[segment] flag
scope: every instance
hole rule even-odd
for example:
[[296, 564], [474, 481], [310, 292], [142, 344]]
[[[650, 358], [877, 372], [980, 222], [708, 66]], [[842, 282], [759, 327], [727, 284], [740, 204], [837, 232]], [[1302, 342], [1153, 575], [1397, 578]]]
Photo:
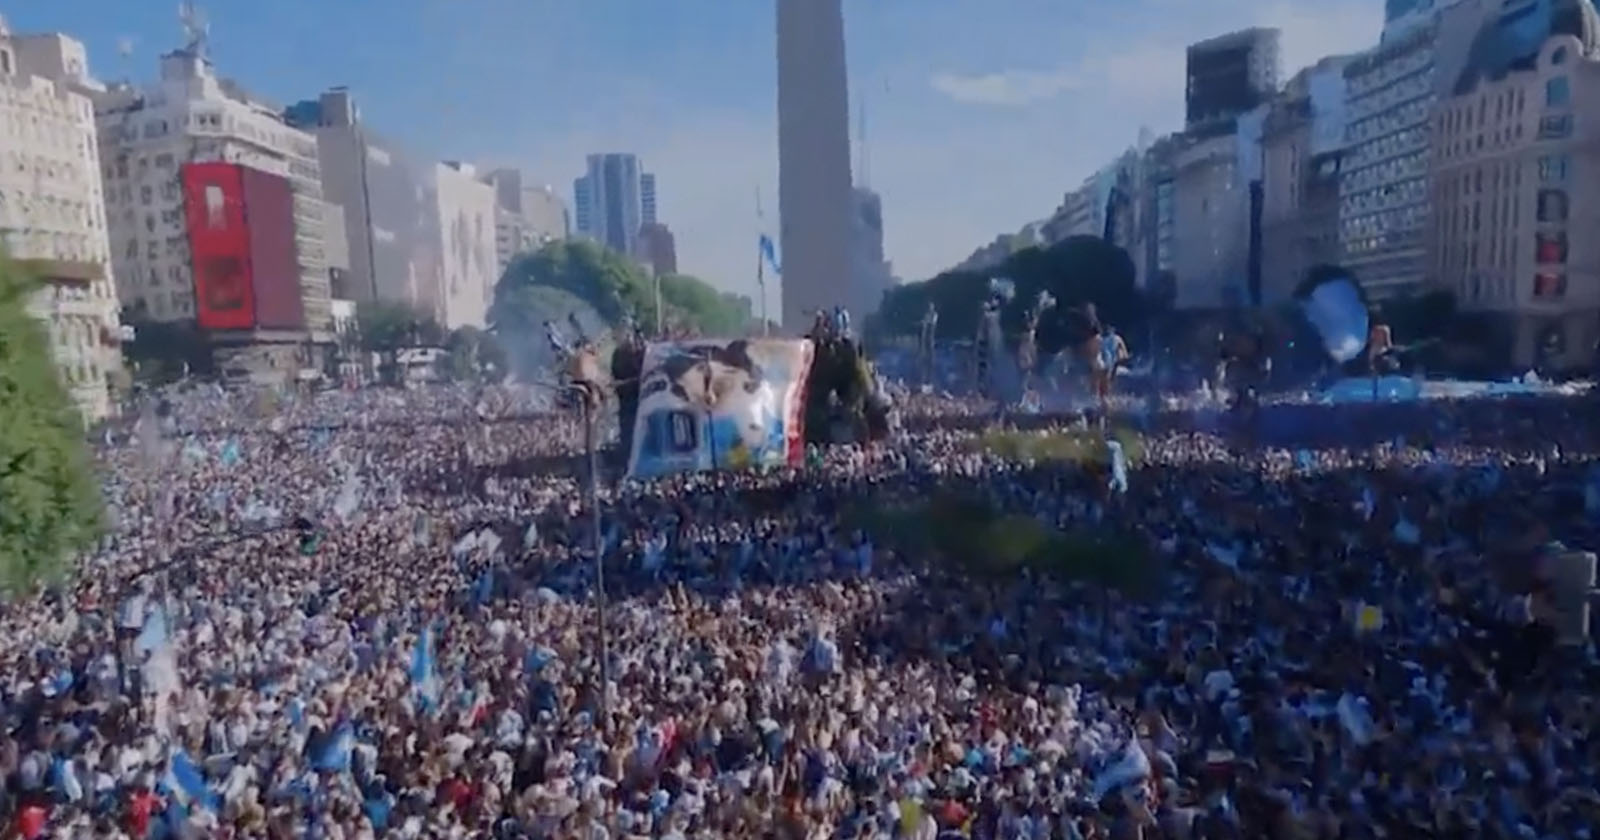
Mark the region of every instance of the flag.
[[221, 451], [219, 459], [222, 465], [227, 467], [231, 467], [242, 461], [242, 451], [239, 443], [235, 440], [230, 439], [224, 446]]
[[168, 646], [169, 636], [165, 612], [163, 606], [157, 605], [147, 613], [139, 634], [135, 641], [136, 649], [140, 654], [146, 654], [155, 653], [163, 650]]
[[759, 247], [763, 263], [776, 275], [782, 275], [781, 265], [775, 244], [771, 237], [762, 233], [759, 238]]
[[1128, 488], [1127, 467], [1126, 455], [1120, 442], [1112, 439], [1107, 445], [1110, 450], [1112, 459], [1112, 473], [1110, 481], [1110, 488], [1120, 494], [1125, 494]]
[[163, 785], [177, 800], [193, 807], [215, 810], [218, 798], [208, 788], [201, 770], [183, 749], [178, 749], [171, 756], [166, 774], [163, 780]]
[[1124, 786], [1148, 777], [1151, 773], [1151, 768], [1148, 758], [1136, 739], [1130, 739], [1119, 758], [1106, 767], [1095, 779], [1093, 799], [1098, 800]]
[[341, 773], [349, 770], [355, 742], [353, 725], [348, 721], [342, 721], [312, 758], [312, 767], [318, 771]]
[[423, 628], [417, 639], [413, 652], [409, 675], [414, 689], [418, 694], [424, 708], [430, 708], [437, 702], [440, 686], [435, 664], [433, 628], [429, 626]]

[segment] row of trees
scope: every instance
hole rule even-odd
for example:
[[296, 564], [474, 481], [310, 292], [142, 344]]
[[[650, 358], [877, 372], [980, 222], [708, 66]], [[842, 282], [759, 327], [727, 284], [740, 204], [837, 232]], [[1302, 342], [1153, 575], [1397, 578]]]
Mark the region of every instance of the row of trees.
[[870, 334], [884, 337], [917, 335], [929, 302], [939, 310], [938, 338], [942, 340], [971, 340], [977, 332], [982, 301], [987, 297], [990, 278], [1003, 277], [1015, 283], [1016, 295], [1002, 313], [1002, 328], [1011, 339], [1021, 332], [1026, 314], [1040, 291], [1048, 291], [1059, 305], [1041, 319], [1037, 336], [1040, 354], [1051, 354], [1071, 344], [1076, 327], [1073, 311], [1093, 302], [1100, 316], [1131, 338], [1140, 335], [1151, 315], [1171, 302], [1146, 296], [1135, 284], [1135, 266], [1125, 251], [1097, 237], [1080, 235], [1048, 247], [1029, 247], [1013, 253], [992, 271], [949, 271], [926, 281], [901, 285], [889, 291], [868, 329]]

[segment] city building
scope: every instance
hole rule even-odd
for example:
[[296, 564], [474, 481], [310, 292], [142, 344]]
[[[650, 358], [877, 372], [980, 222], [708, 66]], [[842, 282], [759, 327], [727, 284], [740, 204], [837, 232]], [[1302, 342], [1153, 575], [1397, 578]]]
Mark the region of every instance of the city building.
[[882, 198], [872, 189], [857, 186], [853, 191], [855, 212], [853, 216], [852, 280], [862, 296], [875, 296], [875, 300], [868, 311], [875, 311], [883, 295], [892, 286], [893, 268], [885, 257]]
[[[502, 274], [518, 254], [535, 251], [548, 242], [564, 239], [569, 235], [566, 205], [549, 185], [528, 185], [522, 171], [503, 167], [492, 171], [483, 177], [495, 190], [497, 204], [496, 217], [496, 239], [499, 270]], [[653, 216], [653, 189], [650, 208]]]
[[[121, 301], [141, 319], [200, 321], [208, 294], [243, 309], [211, 322], [233, 324], [233, 328], [208, 330], [224, 371], [277, 379], [317, 362], [307, 351], [307, 342], [331, 346], [330, 291], [325, 250], [324, 204], [317, 144], [314, 136], [285, 124], [280, 109], [246, 93], [238, 84], [215, 75], [200, 28], [191, 24], [188, 44], [161, 57], [159, 81], [149, 86], [114, 85], [95, 98], [109, 237]], [[292, 271], [298, 284], [299, 324], [257, 323], [240, 293], [252, 283], [244, 236], [234, 236], [230, 244], [190, 228], [194, 220], [214, 221], [217, 200], [232, 214], [243, 196], [228, 190], [243, 187], [243, 179], [225, 175], [204, 183], [204, 194], [190, 194], [202, 181], [185, 182], [183, 175], [186, 164], [223, 163], [282, 178], [288, 188]], [[259, 199], [275, 206], [277, 186], [253, 180]], [[196, 255], [190, 249], [198, 235], [207, 241], [212, 253]]]
[[778, 117], [780, 249], [784, 259], [781, 295], [781, 324], [785, 332], [798, 335], [810, 328], [816, 311], [844, 304], [859, 318], [876, 309], [878, 301], [871, 291], [854, 288], [852, 266], [852, 174], [844, 24], [841, 0], [777, 0], [776, 31], [778, 75]]
[[1262, 303], [1273, 306], [1289, 300], [1312, 266], [1339, 262], [1339, 180], [1344, 138], [1344, 57], [1329, 57], [1294, 76], [1268, 110], [1262, 140], [1263, 182], [1262, 215]]
[[594, 240], [619, 253], [626, 255], [635, 253], [638, 234], [642, 226], [656, 221], [656, 193], [654, 175], [643, 173], [636, 155], [618, 153], [590, 154], [587, 159], [587, 173], [574, 181], [574, 200], [577, 234]]
[[1054, 244], [1075, 236], [1098, 236], [1102, 234], [1099, 228], [1101, 208], [1097, 210], [1098, 191], [1092, 177], [1075, 189], [1065, 194], [1061, 203], [1039, 230], [1045, 243]]
[[1246, 172], [1241, 171], [1239, 139], [1231, 133], [1190, 140], [1173, 155], [1173, 274], [1176, 308], [1209, 310], [1243, 305], [1247, 302], [1250, 240], [1250, 191]]
[[1425, 283], [1423, 233], [1429, 213], [1426, 191], [1427, 165], [1430, 152], [1429, 116], [1435, 96], [1434, 63], [1438, 21], [1436, 15], [1410, 27], [1346, 64], [1346, 147], [1341, 161], [1340, 262], [1352, 271], [1374, 300], [1416, 293]]
[[1281, 82], [1280, 31], [1272, 28], [1252, 28], [1219, 36], [1188, 46], [1186, 56], [1185, 132], [1194, 136], [1215, 131], [1228, 132], [1237, 116], [1258, 108], [1274, 96]]
[[1437, 13], [1456, 4], [1460, 0], [1385, 0], [1385, 21], [1381, 37], [1381, 42], [1387, 42], [1404, 36], [1419, 28], [1427, 27], [1435, 20]]
[[[1176, 171], [1174, 166], [1177, 152], [1182, 146], [1182, 135], [1167, 135], [1155, 141], [1145, 150], [1141, 167], [1143, 174], [1143, 188], [1140, 192], [1143, 217], [1148, 220], [1141, 228], [1141, 250], [1143, 254], [1141, 277], [1147, 289], [1158, 283], [1167, 284], [1175, 282], [1176, 252], [1176, 196], [1175, 191]], [[1164, 292], [1173, 292], [1176, 288], [1169, 287]]]
[[639, 233], [634, 257], [656, 275], [676, 274], [678, 270], [675, 237], [665, 224], [654, 222], [643, 225]]
[[360, 302], [381, 301], [416, 306], [423, 304], [427, 291], [437, 284], [440, 236], [427, 195], [429, 173], [411, 163], [399, 149], [375, 132], [363, 121], [352, 93], [344, 87], [333, 87], [314, 100], [300, 101], [285, 111], [286, 122], [313, 135], [326, 199], [342, 210], [349, 266], [333, 289], [334, 297]]
[[94, 422], [111, 413], [110, 377], [120, 369], [118, 302], [106, 225], [91, 95], [101, 88], [90, 74], [84, 44], [60, 34], [12, 36], [0, 17], [0, 136], [7, 138], [4, 166], [0, 166], [0, 246], [45, 284], [28, 303], [28, 308], [46, 323], [55, 364], [83, 419]]
[[472, 165], [456, 162], [446, 162], [435, 166], [430, 192], [435, 202], [440, 238], [438, 249], [441, 259], [438, 283], [427, 295], [425, 308], [444, 328], [453, 329], [465, 326], [483, 327], [499, 274], [495, 222], [497, 202], [495, 188], [479, 179]]
[[[1435, 210], [1429, 230], [1430, 273], [1454, 293], [1463, 311], [1488, 315], [1492, 336], [1487, 353], [1516, 365], [1574, 369], [1589, 365], [1600, 329], [1600, 241], [1585, 234], [1600, 224], [1600, 196], [1584, 186], [1600, 181], [1600, 126], [1591, 117], [1600, 112], [1600, 18], [1587, 0], [1556, 0], [1541, 7], [1551, 15], [1541, 23], [1509, 25], [1499, 10], [1482, 21], [1469, 58], [1451, 85], [1452, 94], [1437, 101], [1431, 116], [1434, 137], [1429, 195]], [[1530, 29], [1546, 34], [1530, 58], [1527, 54]]]
[[657, 223], [656, 176], [651, 173], [640, 173], [640, 190], [641, 226], [652, 225]]

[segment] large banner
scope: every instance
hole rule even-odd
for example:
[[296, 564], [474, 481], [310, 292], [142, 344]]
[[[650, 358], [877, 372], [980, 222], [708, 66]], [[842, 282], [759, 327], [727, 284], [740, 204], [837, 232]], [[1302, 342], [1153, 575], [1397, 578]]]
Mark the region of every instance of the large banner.
[[685, 471], [800, 465], [804, 455], [803, 403], [814, 348], [809, 340], [694, 339], [681, 341], [653, 343], [646, 348], [641, 375], [639, 405], [632, 433], [628, 475], [638, 479]]
[[255, 326], [255, 306], [249, 254], [250, 241], [245, 219], [240, 166], [226, 163], [209, 162], [184, 164], [181, 174], [195, 290], [195, 309], [198, 326], [206, 330], [247, 330]]
[[242, 190], [248, 234], [251, 286], [254, 304], [255, 326], [268, 329], [297, 330], [305, 327], [299, 267], [298, 263], [292, 188], [288, 180], [281, 176], [246, 167], [240, 167]]

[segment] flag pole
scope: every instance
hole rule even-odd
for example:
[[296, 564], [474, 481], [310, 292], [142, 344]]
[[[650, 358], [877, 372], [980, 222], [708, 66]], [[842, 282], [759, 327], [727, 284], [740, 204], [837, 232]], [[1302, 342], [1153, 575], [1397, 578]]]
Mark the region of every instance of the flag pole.
[[762, 209], [760, 188], [758, 183], [755, 188], [755, 207], [758, 224], [757, 257], [757, 276], [758, 290], [761, 298], [760, 305], [760, 313], [762, 332], [763, 337], [770, 337], [770, 322], [768, 318], [767, 301], [767, 293], [764, 272], [765, 256], [763, 252], [761, 237], [765, 235], [763, 221], [764, 217]]

